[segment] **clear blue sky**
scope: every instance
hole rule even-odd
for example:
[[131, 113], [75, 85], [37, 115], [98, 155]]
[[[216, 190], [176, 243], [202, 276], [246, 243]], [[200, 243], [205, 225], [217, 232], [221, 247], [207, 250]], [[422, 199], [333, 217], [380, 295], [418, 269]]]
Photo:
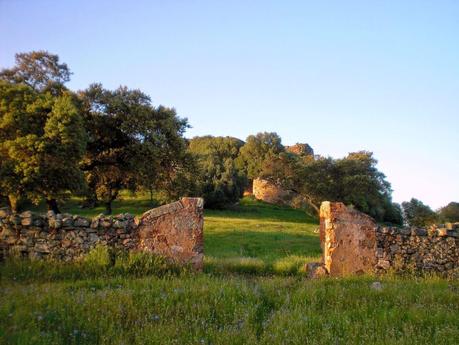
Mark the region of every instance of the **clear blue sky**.
[[247, 135], [261, 131], [277, 131], [284, 143], [307, 142], [320, 154], [338, 157], [360, 149], [372, 150], [379, 161], [379, 167], [388, 177], [394, 190], [394, 200], [399, 202], [416, 196], [436, 209], [452, 200], [459, 201], [459, 1], [256, 1], [82, 1], [0, 0], [0, 67], [12, 66], [16, 52], [44, 49], [57, 54], [69, 65], [74, 74], [69, 85], [72, 89], [82, 89], [92, 82], [102, 82], [106, 88], [115, 88], [121, 84], [141, 89], [150, 95], [155, 103], [175, 107], [181, 116], [188, 117], [192, 127], [186, 136], [210, 134], [235, 136], [244, 139]]

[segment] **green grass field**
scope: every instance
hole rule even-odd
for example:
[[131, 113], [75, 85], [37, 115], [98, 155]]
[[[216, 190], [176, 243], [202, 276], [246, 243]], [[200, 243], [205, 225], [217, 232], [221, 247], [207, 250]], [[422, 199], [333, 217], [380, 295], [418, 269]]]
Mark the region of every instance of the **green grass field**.
[[[74, 264], [16, 261], [0, 263], [0, 344], [459, 344], [459, 282], [432, 277], [364, 276], [342, 279], [307, 280], [302, 269], [305, 262], [318, 259], [320, 252], [316, 221], [302, 211], [268, 205], [245, 198], [238, 206], [226, 211], [205, 211], [205, 269], [203, 273], [188, 272], [165, 265], [162, 261], [145, 255], [119, 258], [114, 266], [110, 266], [103, 250], [94, 251], [83, 262]], [[125, 199], [115, 206], [115, 211], [141, 213], [150, 206], [146, 200], [139, 200], [141, 207], [136, 208], [134, 201]], [[382, 290], [371, 289], [371, 284], [378, 279], [382, 284]], [[65, 208], [74, 212], [75, 204], [69, 202]]]

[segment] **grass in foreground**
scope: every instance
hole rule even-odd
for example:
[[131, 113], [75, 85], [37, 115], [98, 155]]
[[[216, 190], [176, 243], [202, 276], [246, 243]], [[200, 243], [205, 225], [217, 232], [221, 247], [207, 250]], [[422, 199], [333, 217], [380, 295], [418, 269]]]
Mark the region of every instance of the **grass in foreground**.
[[459, 319], [457, 315], [459, 304], [459, 283], [432, 278], [419, 280], [386, 277], [382, 281], [383, 288], [380, 292], [370, 288], [373, 278], [369, 277], [336, 280], [332, 279], [308, 281], [300, 277], [273, 277], [195, 274], [138, 277], [132, 276], [103, 276], [76, 280], [20, 282], [2, 280], [0, 299], [0, 343], [9, 344], [396, 344], [457, 344], [459, 339]]
[[[166, 265], [164, 261], [147, 255], [119, 256], [114, 264], [103, 250], [95, 250], [81, 263], [63, 263], [11, 261], [0, 264], [0, 344], [286, 344], [459, 344], [459, 282], [435, 278], [408, 278], [389, 276], [379, 278], [368, 276], [340, 279], [306, 280], [300, 269], [304, 262], [318, 257], [320, 253], [316, 223], [301, 211], [272, 206], [245, 198], [238, 207], [227, 211], [206, 211], [205, 228], [206, 273], [195, 274]], [[371, 283], [377, 279], [382, 282], [382, 290], [371, 289]]]

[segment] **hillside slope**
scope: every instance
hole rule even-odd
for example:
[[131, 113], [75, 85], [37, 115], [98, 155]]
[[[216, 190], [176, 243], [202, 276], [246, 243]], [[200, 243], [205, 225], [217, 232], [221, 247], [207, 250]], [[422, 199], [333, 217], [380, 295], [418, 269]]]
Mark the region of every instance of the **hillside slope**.
[[239, 205], [230, 210], [221, 211], [207, 210], [205, 216], [205, 245], [206, 265], [209, 270], [216, 270], [244, 272], [293, 273], [300, 271], [306, 262], [313, 260], [319, 260], [321, 251], [318, 235], [318, 222], [312, 217], [301, 210], [272, 205], [246, 197], [240, 201]]

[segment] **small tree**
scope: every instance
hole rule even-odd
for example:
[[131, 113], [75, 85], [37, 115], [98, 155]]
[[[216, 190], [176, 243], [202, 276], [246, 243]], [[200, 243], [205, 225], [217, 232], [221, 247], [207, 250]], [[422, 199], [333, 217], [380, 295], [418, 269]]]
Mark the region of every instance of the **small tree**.
[[425, 226], [433, 224], [438, 220], [437, 215], [431, 208], [418, 199], [413, 198], [408, 202], [403, 202], [402, 205], [404, 217], [407, 224], [411, 226]]

